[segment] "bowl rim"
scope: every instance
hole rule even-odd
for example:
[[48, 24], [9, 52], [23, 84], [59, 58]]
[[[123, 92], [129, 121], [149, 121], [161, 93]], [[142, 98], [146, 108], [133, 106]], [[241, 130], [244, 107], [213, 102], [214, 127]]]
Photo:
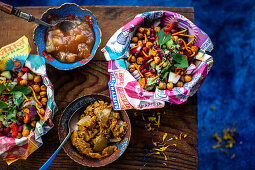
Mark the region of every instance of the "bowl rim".
[[[85, 164], [75, 159], [71, 158], [71, 157], [67, 151], [66, 151], [64, 147], [63, 148], [64, 152], [68, 155], [69, 158], [78, 163], [84, 166], [91, 167], [100, 167], [105, 166], [109, 164], [114, 162], [115, 161], [120, 157], [122, 156], [122, 155], [126, 150], [130, 142], [131, 137], [132, 133], [132, 131], [130, 119], [126, 111], [124, 110], [117, 110], [124, 113], [121, 113], [126, 115], [128, 119], [128, 123], [130, 131], [130, 135], [126, 138], [128, 139], [127, 142], [126, 149], [125, 147], [124, 151], [111, 161], [105, 164], [101, 165], [95, 165]], [[102, 94], [94, 93], [90, 94], [88, 94], [75, 99], [67, 105], [63, 111], [62, 112], [61, 116], [59, 120], [58, 127], [58, 136], [60, 144], [63, 141], [60, 138], [60, 130], [62, 119], [64, 114], [67, 109], [68, 108], [74, 103], [78, 100], [82, 98], [84, 98], [92, 96], [100, 96], [108, 98], [111, 102], [112, 105], [112, 101], [110, 97], [106, 95]], [[112, 156], [111, 154], [110, 156]]]
[[[95, 20], [96, 21], [99, 32], [99, 41], [98, 46], [95, 50], [93, 55], [90, 55], [93, 57], [91, 57], [87, 60], [85, 64], [81, 64], [81, 65], [66, 69], [56, 67], [56, 66], [51, 63], [50, 64], [42, 55], [43, 59], [44, 58], [46, 63], [49, 64], [55, 68], [59, 70], [71, 70], [75, 69], [79, 67], [81, 67], [89, 63], [94, 57], [102, 41], [101, 36], [102, 38], [102, 33], [100, 28], [99, 27], [97, 19], [93, 13], [88, 9], [85, 9], [75, 3], [63, 3], [62, 5], [55, 7], [50, 7], [45, 11], [41, 14], [40, 19], [42, 19], [44, 15], [50, 11], [51, 10], [59, 9], [67, 5], [73, 5], [79, 8], [80, 10], [89, 12], [90, 14], [94, 16]], [[37, 54], [38, 55], [42, 56], [41, 55], [39, 53], [39, 49], [35, 39], [35, 33], [36, 29], [41, 25], [38, 25], [34, 28], [33, 33], [33, 41], [35, 45]], [[64, 64], [68, 64], [66, 63], [61, 63]], [[80, 61], [75, 61], [78, 62]]]

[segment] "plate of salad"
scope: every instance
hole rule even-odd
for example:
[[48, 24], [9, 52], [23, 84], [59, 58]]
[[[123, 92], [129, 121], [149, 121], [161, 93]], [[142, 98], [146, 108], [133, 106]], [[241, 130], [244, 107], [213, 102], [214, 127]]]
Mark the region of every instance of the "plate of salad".
[[188, 29], [180, 29], [177, 25], [173, 23], [169, 23], [168, 25], [164, 26], [159, 25], [155, 26], [151, 25], [150, 27], [139, 27], [134, 35], [131, 39], [131, 43], [129, 48], [130, 52], [130, 55], [127, 60], [129, 65], [128, 68], [129, 72], [137, 79], [141, 86], [143, 88], [148, 91], [155, 91], [155, 87], [161, 90], [173, 90], [174, 87], [183, 87], [184, 83], [192, 81], [192, 72], [196, 67], [194, 64], [196, 58], [195, 57], [199, 50], [199, 47], [193, 44], [195, 36], [189, 34]]
[[31, 131], [35, 130], [36, 123], [43, 119], [48, 99], [47, 98], [47, 87], [43, 84], [41, 76], [34, 73], [27, 67], [23, 67], [21, 71], [17, 72], [9, 71], [4, 71], [0, 72], [0, 136], [6, 136], [16, 138], [28, 137]]

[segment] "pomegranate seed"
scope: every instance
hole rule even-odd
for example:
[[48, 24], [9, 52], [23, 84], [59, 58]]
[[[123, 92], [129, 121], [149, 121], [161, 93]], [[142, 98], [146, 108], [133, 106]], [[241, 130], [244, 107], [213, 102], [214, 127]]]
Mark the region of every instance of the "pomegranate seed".
[[147, 47], [143, 47], [142, 49], [146, 54], [148, 50], [148, 48]]
[[23, 130], [23, 126], [19, 126], [18, 131], [18, 132], [22, 132]]
[[171, 32], [172, 34], [178, 32], [176, 29], [172, 29]]
[[9, 127], [5, 128], [4, 133], [4, 134], [8, 134], [10, 132], [10, 128]]
[[147, 71], [147, 69], [144, 69], [140, 71], [142, 72], [140, 73], [145, 74]]

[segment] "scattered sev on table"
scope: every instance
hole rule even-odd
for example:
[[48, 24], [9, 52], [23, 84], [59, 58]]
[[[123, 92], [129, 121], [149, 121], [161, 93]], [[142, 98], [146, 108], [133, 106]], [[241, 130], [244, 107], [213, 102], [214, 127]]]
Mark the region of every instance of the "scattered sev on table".
[[[168, 158], [166, 153], [167, 149], [172, 149], [172, 148], [177, 146], [177, 145], [174, 140], [174, 139], [179, 141], [186, 138], [188, 135], [181, 132], [180, 133], [179, 135], [175, 135], [171, 137], [170, 136], [168, 133], [164, 133], [162, 136], [160, 134], [160, 141], [153, 141], [153, 138], [152, 141], [152, 147], [149, 148], [149, 153], [144, 156], [143, 160], [146, 161], [146, 158], [150, 156], [155, 155], [161, 156], [163, 157], [163, 161], [162, 164], [165, 166], [167, 166], [167, 162], [163, 162], [165, 161], [168, 161]], [[146, 131], [151, 133], [155, 136], [154, 132], [156, 132], [160, 126], [161, 114], [160, 112], [155, 113], [157, 114], [152, 114], [148, 117], [144, 118], [143, 113], [142, 115], [145, 122], [145, 127]], [[137, 112], [134, 112], [134, 116], [138, 116]], [[148, 162], [147, 161], [144, 165], [144, 166], [148, 164]]]
[[[234, 145], [236, 143], [235, 139], [236, 131], [235, 124], [233, 124], [231, 129], [227, 128], [229, 129], [223, 129], [223, 135], [221, 138], [217, 132], [215, 132], [212, 136], [212, 138], [216, 140], [217, 142], [217, 144], [212, 146], [212, 147], [210, 148], [215, 149], [219, 148], [221, 152], [225, 154], [229, 154], [229, 152], [224, 149], [231, 149]], [[234, 159], [235, 157], [235, 153], [233, 153], [231, 157], [230, 155], [230, 159]]]

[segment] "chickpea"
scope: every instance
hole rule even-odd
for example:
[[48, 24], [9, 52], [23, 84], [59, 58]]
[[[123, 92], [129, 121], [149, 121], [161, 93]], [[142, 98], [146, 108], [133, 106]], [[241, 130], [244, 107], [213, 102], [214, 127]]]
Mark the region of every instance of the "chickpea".
[[143, 42], [140, 40], [139, 40], [137, 45], [142, 47], [143, 46]]
[[171, 38], [174, 42], [178, 40], [178, 36], [171, 36]]
[[191, 49], [192, 52], [195, 53], [193, 52], [198, 53], [196, 52], [200, 49], [196, 46], [192, 46]]
[[38, 85], [33, 85], [33, 88], [36, 93], [39, 93], [40, 91], [40, 86]]
[[151, 67], [154, 68], [156, 67], [156, 65], [155, 61], [152, 61], [150, 64]]
[[46, 105], [48, 100], [46, 99], [48, 98], [44, 97], [41, 99], [41, 103], [44, 105]]
[[174, 83], [171, 82], [167, 83], [167, 88], [168, 90], [172, 90], [174, 85], [172, 84]]
[[159, 86], [160, 89], [162, 90], [166, 89], [166, 83], [164, 81], [160, 81]]
[[38, 95], [37, 98], [39, 101], [41, 98], [41, 96]]
[[20, 81], [20, 85], [27, 85], [27, 80], [24, 79]]
[[28, 129], [24, 129], [26, 130], [23, 130], [22, 135], [26, 137], [29, 135], [30, 131]]
[[178, 81], [176, 85], [178, 87], [183, 87], [183, 82], [179, 81]]
[[33, 121], [30, 123], [31, 127], [35, 127], [36, 125], [36, 121]]
[[145, 29], [146, 28], [140, 27], [139, 26], [138, 30], [140, 33], [144, 33]]
[[20, 71], [20, 73], [19, 71], [17, 76], [20, 78], [24, 75], [22, 71]]
[[146, 29], [145, 31], [147, 36], [151, 35], [150, 34], [150, 29]]
[[131, 56], [130, 61], [130, 62], [135, 63], [136, 61], [136, 57], [135, 56]]
[[161, 28], [158, 26], [157, 26], [154, 28], [155, 32], [160, 32]]
[[131, 72], [131, 73], [135, 71], [135, 69], [136, 69], [134, 65], [130, 65], [129, 68], [129, 72]]
[[67, 55], [66, 57], [66, 61], [70, 63], [71, 63], [75, 62], [76, 57], [73, 55]]
[[38, 75], [34, 77], [34, 82], [36, 83], [40, 83], [41, 81], [41, 76]]
[[44, 108], [40, 108], [40, 114], [43, 115], [45, 114], [45, 112]]
[[40, 94], [41, 97], [45, 97], [47, 94], [47, 92], [45, 91], [41, 91]]
[[15, 137], [19, 139], [22, 138], [22, 133], [19, 132], [17, 136]]
[[154, 60], [155, 60], [155, 64], [160, 64], [161, 62], [161, 61], [160, 57], [156, 56]]
[[131, 42], [135, 43], [138, 42], [138, 37], [132, 37]]
[[44, 85], [43, 85], [40, 87], [41, 91], [46, 91], [47, 89], [48, 88]]
[[139, 38], [137, 39], [142, 39], [143, 38], [143, 34], [139, 32], [140, 33], [138, 33], [135, 35]]
[[187, 82], [190, 82], [192, 79], [191, 75], [185, 75], [184, 79], [186, 83]]
[[137, 64], [141, 65], [142, 63], [143, 65], [143, 57], [138, 57], [137, 60]]
[[149, 49], [153, 47], [153, 43], [151, 42], [147, 42], [146, 45], [147, 48]]

